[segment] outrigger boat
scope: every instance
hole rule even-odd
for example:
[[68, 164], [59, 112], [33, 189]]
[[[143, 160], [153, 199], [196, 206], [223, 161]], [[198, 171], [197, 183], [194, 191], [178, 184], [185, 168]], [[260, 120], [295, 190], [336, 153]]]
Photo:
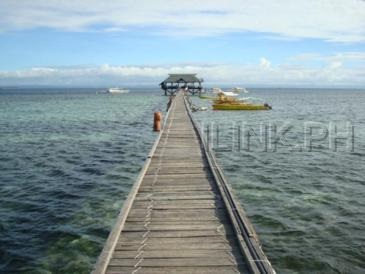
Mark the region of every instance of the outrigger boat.
[[223, 92], [218, 93], [218, 97], [213, 101], [213, 110], [269, 110], [273, 108], [270, 105], [266, 104], [253, 104], [241, 99], [241, 100], [237, 98], [238, 94], [231, 92], [225, 92], [221, 91]]
[[106, 93], [117, 94], [122, 94], [129, 93], [129, 90], [128, 89], [118, 88], [110, 88], [106, 90]]
[[[226, 92], [219, 88], [215, 87], [216, 88], [212, 88], [208, 94], [207, 90], [204, 90], [204, 93], [200, 93], [199, 98], [202, 99], [210, 99], [214, 100], [219, 93], [226, 93]], [[236, 94], [244, 93], [248, 93], [247, 89], [246, 88], [236, 87], [234, 88], [233, 88], [229, 91], [228, 92]]]
[[129, 90], [128, 89], [116, 88], [108, 88], [108, 89], [100, 91], [95, 92], [98, 94], [122, 94], [129, 93]]

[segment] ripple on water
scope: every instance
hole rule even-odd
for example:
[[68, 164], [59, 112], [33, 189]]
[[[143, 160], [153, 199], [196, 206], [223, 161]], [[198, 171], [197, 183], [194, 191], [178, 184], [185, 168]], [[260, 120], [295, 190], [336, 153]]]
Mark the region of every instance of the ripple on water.
[[[223, 124], [219, 133], [221, 148], [232, 141], [232, 131], [224, 129], [224, 123], [230, 120], [230, 125], [239, 122], [248, 123], [258, 133], [262, 124], [274, 123], [279, 126], [288, 120], [293, 126], [292, 131], [286, 135], [293, 146], [298, 145], [307, 149], [300, 151], [286, 149], [282, 146], [278, 146], [276, 151], [263, 151], [253, 145], [251, 151], [233, 149], [229, 152], [219, 151], [216, 155], [235, 191], [246, 210], [258, 233], [266, 253], [279, 273], [365, 273], [365, 251], [356, 247], [359, 243], [364, 241], [365, 235], [359, 228], [365, 231], [365, 218], [361, 212], [365, 211], [363, 180], [364, 172], [361, 156], [364, 156], [365, 146], [364, 140], [365, 128], [361, 126], [365, 120], [365, 110], [359, 106], [359, 102], [365, 103], [365, 94], [354, 91], [328, 91], [324, 92], [314, 91], [295, 92], [281, 91], [255, 91], [251, 92], [265, 98], [275, 106], [273, 110], [265, 114], [241, 112], [201, 112], [195, 113], [196, 118], [204, 124]], [[339, 123], [339, 129], [344, 129], [342, 121], [351, 121], [355, 126], [355, 152], [346, 149], [345, 144], [340, 144], [337, 151], [330, 147], [328, 141], [316, 142], [312, 152], [303, 146], [304, 134], [303, 126], [306, 121], [319, 122], [325, 125]], [[342, 106], [340, 112], [334, 108], [340, 101]], [[196, 99], [194, 103], [201, 105], [206, 102]]]
[[[3, 133], [0, 137], [0, 273], [89, 273], [115, 220], [120, 208], [134, 181], [156, 136], [152, 131], [152, 113], [166, 103], [166, 98], [153, 93], [143, 94], [132, 93], [126, 96], [101, 96], [93, 93], [59, 93], [32, 94], [12, 96], [0, 95], [0, 123]], [[354, 91], [252, 90], [253, 96], [260, 97], [276, 106], [269, 112], [198, 112], [194, 114], [200, 121], [225, 123], [229, 121], [248, 122], [254, 128], [269, 122], [279, 125], [287, 120], [294, 124], [293, 132], [287, 136], [289, 141], [303, 143], [303, 123], [307, 120], [325, 123], [349, 120], [356, 124], [355, 152], [329, 149], [322, 142], [311, 152], [305, 150], [301, 152], [280, 148], [275, 152], [265, 152], [255, 148], [251, 151], [238, 151], [235, 145], [231, 151], [217, 151], [216, 155], [235, 191], [257, 231], [264, 249], [278, 273], [365, 273], [365, 252], [361, 244], [365, 241], [365, 201], [362, 158], [365, 154], [364, 138], [365, 94]], [[221, 146], [232, 142], [232, 132], [222, 130]], [[210, 102], [194, 98], [199, 106]], [[341, 111], [333, 107], [341, 103]]]
[[[12, 96], [10, 103], [8, 97], [1, 97], [0, 108], [4, 109], [3, 102], [8, 102], [7, 109], [0, 113], [0, 124], [5, 126], [7, 134], [0, 136], [0, 216], [0, 273], [89, 273], [98, 255], [123, 202], [156, 135], [151, 131], [152, 121], [142, 122], [144, 113], [152, 114], [155, 106], [163, 104], [166, 98], [152, 95], [123, 96], [111, 98], [89, 94], [62, 94], [53, 94]], [[4, 117], [4, 113], [11, 113], [11, 119]]]
[[104, 175], [104, 172], [102, 170], [95, 167], [88, 167], [80, 169], [81, 172], [86, 173], [91, 175], [95, 175], [99, 176]]

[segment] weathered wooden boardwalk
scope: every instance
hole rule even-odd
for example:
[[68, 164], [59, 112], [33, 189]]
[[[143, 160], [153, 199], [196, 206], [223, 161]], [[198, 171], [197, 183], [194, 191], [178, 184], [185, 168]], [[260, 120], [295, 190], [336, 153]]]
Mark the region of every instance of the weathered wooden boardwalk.
[[121, 211], [116, 224], [110, 235], [94, 269], [93, 273], [131, 273], [135, 274], [150, 273], [215, 273], [219, 274], [232, 273], [275, 273], [259, 245], [255, 233], [244, 213], [233, 197], [213, 156], [204, 144], [188, 109], [182, 92], [180, 92], [173, 101], [164, 126], [139, 177], [133, 187]]

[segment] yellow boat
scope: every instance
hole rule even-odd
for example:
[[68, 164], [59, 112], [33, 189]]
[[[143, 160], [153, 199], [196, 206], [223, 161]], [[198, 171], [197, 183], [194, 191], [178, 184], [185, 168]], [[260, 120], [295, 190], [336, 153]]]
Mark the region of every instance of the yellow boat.
[[213, 104], [213, 110], [269, 110], [272, 108], [268, 105], [259, 105], [253, 104], [244, 103], [240, 104]]
[[230, 92], [220, 92], [217, 97], [214, 101], [212, 106], [214, 111], [215, 110], [268, 110], [272, 109], [272, 107], [265, 103], [266, 104], [254, 104], [243, 101], [236, 98], [237, 95], [234, 94]]

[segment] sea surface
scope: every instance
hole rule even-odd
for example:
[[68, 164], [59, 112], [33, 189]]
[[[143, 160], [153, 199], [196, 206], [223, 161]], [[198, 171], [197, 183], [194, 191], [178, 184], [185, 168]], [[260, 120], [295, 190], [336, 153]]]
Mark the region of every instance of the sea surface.
[[[153, 111], [165, 111], [167, 100], [158, 89], [132, 89], [130, 93], [118, 95], [97, 94], [98, 89], [0, 89], [0, 273], [89, 273], [99, 254], [120, 209], [157, 135], [151, 131]], [[249, 89], [250, 93], [242, 95], [260, 102], [267, 102], [273, 106], [272, 111], [242, 112], [209, 110], [194, 113], [213, 149], [236, 195], [243, 205], [259, 236], [264, 250], [278, 273], [365, 273], [365, 90], [273, 89]], [[196, 97], [192, 100], [196, 106], [210, 106], [210, 102]]]

